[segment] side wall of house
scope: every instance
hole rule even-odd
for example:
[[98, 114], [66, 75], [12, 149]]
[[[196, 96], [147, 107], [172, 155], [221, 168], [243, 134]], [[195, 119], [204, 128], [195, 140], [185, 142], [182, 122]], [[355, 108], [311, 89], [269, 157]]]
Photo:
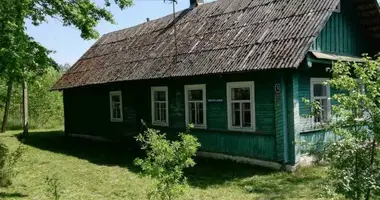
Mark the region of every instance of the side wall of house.
[[[342, 0], [341, 3], [340, 12], [335, 12], [331, 17], [312, 46], [310, 50], [326, 53], [349, 56], [361, 56], [362, 53], [369, 53], [370, 41], [367, 41], [360, 27], [356, 10], [352, 1], [348, 0]], [[311, 68], [309, 68], [305, 65], [300, 66], [300, 69], [298, 73], [299, 78], [298, 82], [299, 88], [298, 94], [299, 108], [299, 115], [300, 113], [299, 123], [300, 141], [304, 141], [311, 143], [318, 144], [320, 149], [321, 144], [336, 138], [329, 132], [320, 131], [312, 125], [311, 119], [304, 118], [306, 115], [310, 114], [310, 108], [306, 104], [302, 102], [302, 98], [311, 99], [310, 90], [310, 78], [329, 78], [331, 75], [327, 72], [327, 68], [331, 68], [331, 65], [325, 64], [313, 63]], [[337, 90], [331, 89], [331, 96], [338, 92]], [[337, 102], [331, 101], [332, 105]]]
[[[186, 126], [185, 120], [184, 85], [206, 84], [207, 121], [207, 129], [193, 129], [193, 134], [197, 136], [201, 144], [201, 150], [206, 151], [253, 158], [270, 161], [283, 161], [283, 147], [280, 143], [284, 140], [283, 136], [276, 142], [276, 135], [279, 131], [283, 135], [283, 122], [275, 124], [276, 116], [276, 106], [279, 110], [284, 103], [279, 96], [275, 97], [274, 87], [277, 80], [273, 71], [250, 73], [221, 76], [208, 76], [200, 77], [139, 81], [120, 83], [93, 87], [65, 90], [64, 94], [65, 110], [65, 128], [67, 133], [74, 133], [100, 136], [108, 138], [116, 138], [125, 135], [133, 135], [141, 130], [140, 120], [146, 121], [149, 126], [168, 133], [169, 137], [174, 137], [180, 131], [184, 131]], [[254, 81], [256, 132], [250, 132], [228, 131], [227, 102], [227, 82]], [[152, 86], [168, 86], [169, 120], [169, 127], [151, 126], [151, 90]], [[122, 122], [110, 122], [109, 92], [122, 90], [123, 104], [123, 114], [130, 117]], [[277, 112], [277, 119], [282, 116], [282, 110]], [[207, 101], [211, 99], [219, 101]]]
[[[330, 78], [331, 74], [327, 72], [331, 65], [323, 64], [313, 64], [312, 68], [303, 69], [298, 72], [299, 78], [298, 82], [299, 86], [299, 92], [297, 97], [299, 102], [299, 120], [298, 127], [300, 135], [299, 140], [301, 142], [305, 142], [309, 144], [315, 144], [318, 149], [322, 148], [323, 144], [332, 140], [335, 139], [334, 135], [330, 132], [326, 132], [322, 130], [312, 122], [314, 121], [309, 117], [311, 113], [311, 108], [303, 102], [303, 98], [307, 99], [311, 99], [311, 95], [310, 90], [311, 90], [310, 81], [311, 78]], [[335, 88], [330, 88], [330, 99], [335, 94], [340, 92], [334, 89]], [[304, 150], [311, 147], [304, 146], [298, 148]], [[338, 103], [332, 99], [331, 100], [331, 105]]]
[[124, 92], [122, 92], [123, 107], [123, 113], [124, 117], [123, 122], [110, 122], [110, 105], [109, 92], [117, 90], [125, 91], [124, 87], [114, 86], [100, 86], [84, 88], [71, 89], [63, 91], [64, 101], [65, 125], [65, 132], [71, 134], [77, 134], [98, 136], [105, 137], [109, 139], [117, 139], [123, 136], [137, 132], [135, 112], [135, 98], [131, 98]]

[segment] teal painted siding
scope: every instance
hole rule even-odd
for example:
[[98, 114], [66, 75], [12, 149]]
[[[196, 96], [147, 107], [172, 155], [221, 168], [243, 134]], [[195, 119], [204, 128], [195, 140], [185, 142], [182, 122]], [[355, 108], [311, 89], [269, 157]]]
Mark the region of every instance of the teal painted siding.
[[[122, 136], [135, 134], [141, 130], [141, 119], [151, 125], [151, 92], [150, 90], [152, 86], [168, 86], [169, 118], [169, 127], [150, 126], [167, 133], [170, 138], [174, 138], [179, 131], [184, 131], [186, 126], [185, 121], [184, 86], [194, 84], [206, 84], [206, 93], [207, 99], [222, 99], [222, 102], [207, 102], [207, 130], [195, 129], [192, 132], [198, 137], [201, 144], [201, 150], [227, 154], [261, 159], [271, 161], [277, 161], [276, 153], [276, 132], [274, 100], [274, 87], [275, 79], [270, 72], [261, 72], [257, 73], [249, 73], [224, 76], [217, 76], [155, 80], [118, 83], [101, 86], [67, 90], [64, 93], [65, 102], [66, 128], [66, 132], [71, 133], [84, 134], [102, 136], [108, 138], [117, 138]], [[226, 85], [229, 82], [237, 82], [240, 81], [255, 81], [255, 94], [256, 132], [247, 132], [229, 131], [228, 128]], [[129, 116], [128, 120], [125, 117], [123, 123], [110, 122], [109, 115], [109, 92], [114, 90], [121, 90], [123, 95], [123, 112], [124, 116]]]
[[[313, 68], [307, 69], [305, 69], [301, 71], [299, 71], [299, 91], [298, 98], [300, 102], [300, 115], [303, 116], [310, 114], [310, 107], [305, 104], [302, 100], [302, 98], [310, 99], [311, 98], [310, 89], [310, 79], [313, 78], [330, 78], [331, 74], [327, 72], [326, 71], [327, 68], [331, 68], [331, 66], [322, 64], [313, 64]], [[331, 98], [334, 94], [337, 94], [340, 92], [335, 89], [330, 87], [330, 94]], [[337, 103], [333, 99], [331, 102], [332, 106], [333, 105]]]
[[286, 78], [286, 82], [287, 104], [287, 108], [288, 130], [288, 136], [289, 134], [288, 141], [288, 163], [293, 164], [297, 163], [299, 159], [300, 151], [299, 145], [297, 145], [297, 141], [299, 141], [300, 137], [300, 130], [299, 125], [300, 121], [299, 106], [299, 98], [298, 100], [299, 92], [299, 75], [295, 70], [292, 75]]
[[275, 142], [275, 136], [269, 135], [257, 135], [246, 133], [229, 133], [213, 131], [211, 132], [195, 131], [195, 134], [198, 138], [201, 144], [201, 150], [210, 152], [214, 152], [225, 153], [231, 155], [250, 157], [258, 158], [263, 160], [276, 161]]
[[364, 36], [361, 32], [360, 26], [356, 12], [355, 8], [352, 1], [348, 0], [341, 0], [341, 11], [338, 13], [333, 13], [331, 17], [312, 46], [311, 50], [329, 53], [333, 53], [342, 55], [361, 56], [362, 53], [368, 53], [368, 44]]
[[[132, 133], [136, 132], [136, 118], [134, 105], [135, 105], [134, 99], [129, 99], [125, 92], [122, 93], [124, 121], [122, 122], [110, 122], [110, 115], [109, 92], [111, 91], [122, 90], [118, 87], [104, 89], [106, 88], [96, 87], [94, 88], [64, 90], [65, 120], [65, 130], [67, 133], [78, 134], [84, 134], [100, 136], [112, 139], [116, 139], [121, 137], [127, 133]], [[133, 90], [130, 94], [134, 94]]]
[[314, 132], [302, 133], [300, 138], [302, 143], [305, 143], [306, 145], [301, 146], [302, 153], [310, 153], [307, 151], [311, 148], [316, 148], [317, 151], [321, 151], [328, 143], [333, 142], [337, 140], [337, 136], [332, 133], [333, 132], [320, 131], [316, 131]]

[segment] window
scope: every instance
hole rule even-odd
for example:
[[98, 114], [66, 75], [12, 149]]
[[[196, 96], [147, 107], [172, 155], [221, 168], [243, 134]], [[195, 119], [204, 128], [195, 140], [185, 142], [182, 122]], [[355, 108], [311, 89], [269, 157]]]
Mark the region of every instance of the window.
[[152, 110], [152, 124], [155, 125], [164, 126], [168, 126], [168, 88], [166, 87], [152, 87], [151, 90], [151, 96], [152, 106], [151, 104]]
[[254, 82], [234, 82], [232, 83], [227, 83], [227, 101], [228, 121], [228, 125], [229, 129], [253, 131], [255, 130], [255, 120], [254, 97]]
[[111, 121], [114, 122], [122, 122], [123, 120], [122, 103], [122, 98], [121, 91], [112, 91], [114, 92], [110, 92], [110, 113]]
[[316, 123], [320, 123], [329, 119], [330, 112], [331, 108], [330, 101], [330, 89], [329, 85], [323, 83], [329, 79], [325, 78], [312, 78], [310, 79], [311, 83], [310, 85], [311, 87], [310, 91], [311, 93], [311, 100], [317, 101], [320, 103], [321, 109], [321, 113], [318, 115], [313, 117], [313, 122]]
[[204, 84], [200, 85], [186, 85], [185, 88], [185, 104], [186, 120], [186, 124], [192, 124], [197, 128], [206, 128], [206, 88]]

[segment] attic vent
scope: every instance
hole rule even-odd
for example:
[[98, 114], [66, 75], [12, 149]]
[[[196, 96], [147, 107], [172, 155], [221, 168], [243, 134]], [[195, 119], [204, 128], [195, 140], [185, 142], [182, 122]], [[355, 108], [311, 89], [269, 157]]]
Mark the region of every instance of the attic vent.
[[204, 3], [204, 0], [190, 0], [190, 7], [192, 8], [200, 5]]
[[335, 9], [334, 12], [339, 13], [341, 12], [341, 2], [339, 2], [339, 3]]

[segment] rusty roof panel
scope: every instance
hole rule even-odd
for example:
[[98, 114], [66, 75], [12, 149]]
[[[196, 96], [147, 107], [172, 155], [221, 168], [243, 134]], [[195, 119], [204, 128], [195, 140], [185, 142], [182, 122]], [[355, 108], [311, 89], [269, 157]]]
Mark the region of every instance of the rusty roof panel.
[[[99, 39], [59, 80], [52, 89], [62, 89], [110, 82], [171, 77], [226, 73], [281, 68], [296, 68], [305, 56], [312, 42], [317, 36], [340, 0], [219, 0], [214, 2], [187, 9], [176, 13], [177, 45], [177, 54], [175, 50], [173, 17], [170, 15], [132, 27], [106, 34]], [[367, 6], [360, 9], [368, 10]], [[377, 27], [371, 27], [373, 31]]]

